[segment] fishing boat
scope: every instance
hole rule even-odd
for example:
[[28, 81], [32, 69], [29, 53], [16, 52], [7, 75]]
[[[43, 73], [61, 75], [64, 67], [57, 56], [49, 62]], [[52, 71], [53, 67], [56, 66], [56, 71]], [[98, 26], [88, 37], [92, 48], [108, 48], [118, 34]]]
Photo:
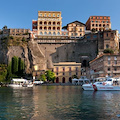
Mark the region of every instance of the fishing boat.
[[21, 78], [14, 78], [11, 80], [11, 84], [7, 85], [9, 86], [12, 87], [33, 87], [33, 83], [29, 80]]

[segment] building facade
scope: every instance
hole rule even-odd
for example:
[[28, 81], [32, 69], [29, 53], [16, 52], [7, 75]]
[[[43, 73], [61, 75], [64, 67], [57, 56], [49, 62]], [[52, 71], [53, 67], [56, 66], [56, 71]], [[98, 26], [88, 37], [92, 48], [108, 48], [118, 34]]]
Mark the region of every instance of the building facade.
[[31, 29], [15, 29], [9, 28], [11, 29], [4, 29], [3, 31], [3, 35], [28, 35], [28, 34], [30, 30]]
[[57, 36], [61, 35], [62, 23], [62, 21], [61, 12], [57, 11], [38, 11], [38, 19], [37, 21], [35, 20], [32, 21], [32, 28], [33, 32], [34, 30], [36, 31], [37, 29], [37, 35], [42, 35], [40, 36], [44, 35], [46, 36], [59, 35]]
[[96, 31], [100, 31], [107, 30], [111, 29], [111, 25], [110, 16], [90, 16], [86, 23], [86, 30], [93, 30], [94, 29]]
[[56, 77], [56, 81], [54, 82], [59, 83], [69, 83], [70, 82], [71, 84], [72, 80], [72, 76], [75, 75], [79, 78], [80, 78], [81, 74], [81, 63], [71, 62], [62, 62], [58, 63], [53, 63], [54, 67], [53, 72], [55, 73]]
[[85, 35], [85, 24], [78, 21], [73, 21], [75, 22], [72, 22], [68, 24], [67, 25], [68, 36], [75, 37], [81, 37]]
[[90, 61], [89, 65], [90, 63], [90, 68], [92, 72], [91, 73], [91, 78], [104, 77], [110, 76], [115, 77], [120, 77], [120, 55], [116, 54], [111, 55], [109, 54], [103, 54], [101, 55], [100, 55], [93, 60], [91, 61]]

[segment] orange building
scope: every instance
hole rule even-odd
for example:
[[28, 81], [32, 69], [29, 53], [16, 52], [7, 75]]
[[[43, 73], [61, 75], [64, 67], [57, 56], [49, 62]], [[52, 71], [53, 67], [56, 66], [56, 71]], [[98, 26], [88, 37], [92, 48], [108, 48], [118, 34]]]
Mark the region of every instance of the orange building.
[[96, 31], [108, 30], [112, 28], [111, 27], [110, 16], [90, 16], [86, 23], [86, 30], [93, 30], [94, 29]]

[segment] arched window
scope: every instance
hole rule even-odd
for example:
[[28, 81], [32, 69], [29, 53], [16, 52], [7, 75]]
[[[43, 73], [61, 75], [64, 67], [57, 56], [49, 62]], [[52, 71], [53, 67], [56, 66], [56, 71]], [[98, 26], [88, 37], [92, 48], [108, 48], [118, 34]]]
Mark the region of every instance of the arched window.
[[40, 31], [40, 35], [43, 35], [42, 31], [41, 33]]
[[62, 78], [62, 83], [65, 83], [65, 77]]
[[48, 22], [48, 25], [51, 25], [51, 22]]
[[53, 35], [56, 35], [55, 31], [54, 33], [53, 31]]
[[49, 32], [49, 35], [51, 35], [51, 32]]
[[48, 32], [44, 32], [45, 36], [47, 33]]
[[72, 82], [72, 78], [70, 76], [69, 81], [71, 84]]
[[57, 22], [57, 25], [60, 25], [60, 22]]
[[55, 22], [53, 22], [53, 25], [55, 25]]
[[56, 79], [56, 83], [59, 83], [59, 78], [57, 77]]
[[55, 27], [53, 27], [53, 30], [55, 30]]
[[57, 30], [60, 30], [60, 27], [57, 27]]
[[45, 20], [44, 24], [46, 25], [47, 23]]
[[41, 25], [39, 29], [42, 30], [42, 26]]
[[42, 21], [40, 21], [39, 24], [42, 24]]
[[47, 30], [47, 27], [44, 27], [44, 30]]
[[51, 27], [48, 27], [48, 30], [51, 30]]
[[60, 35], [60, 32], [58, 32], [57, 35]]

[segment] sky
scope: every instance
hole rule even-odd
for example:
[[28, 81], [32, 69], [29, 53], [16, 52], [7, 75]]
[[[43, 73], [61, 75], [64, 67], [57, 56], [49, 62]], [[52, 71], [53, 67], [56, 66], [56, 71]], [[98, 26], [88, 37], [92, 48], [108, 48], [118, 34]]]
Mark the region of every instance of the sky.
[[19, 28], [32, 29], [32, 20], [37, 20], [38, 16], [38, 11], [61, 11], [62, 15], [62, 26], [64, 26], [71, 22], [78, 20], [79, 21], [83, 23], [87, 23], [86, 22], [90, 16], [96, 15], [97, 16], [110, 16], [111, 18], [111, 26], [113, 30], [117, 30], [116, 29], [120, 31], [120, 0], [2, 0], [0, 3], [0, 29], [4, 28], [2, 27], [6, 25], [7, 25], [8, 28]]

